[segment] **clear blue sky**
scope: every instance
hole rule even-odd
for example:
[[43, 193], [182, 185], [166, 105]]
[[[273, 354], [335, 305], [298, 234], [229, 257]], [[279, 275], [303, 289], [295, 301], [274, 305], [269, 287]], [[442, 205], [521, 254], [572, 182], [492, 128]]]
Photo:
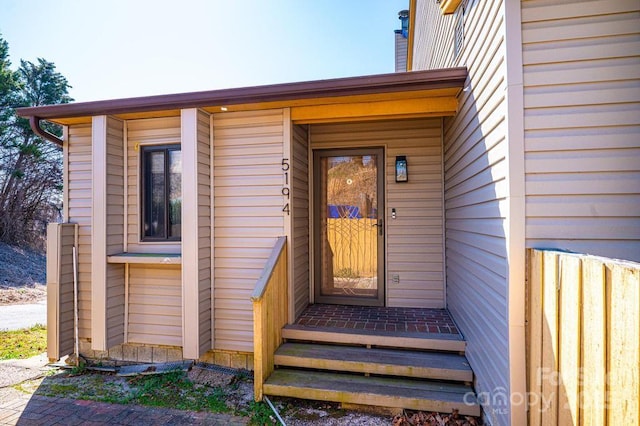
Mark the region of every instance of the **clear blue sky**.
[[73, 87], [69, 92], [76, 101], [84, 101], [193, 91], [394, 72], [394, 30], [400, 27], [397, 12], [408, 7], [408, 0], [63, 0], [0, 0], [0, 34], [8, 42], [13, 69], [17, 68], [20, 59], [35, 61], [39, 56], [53, 62]]

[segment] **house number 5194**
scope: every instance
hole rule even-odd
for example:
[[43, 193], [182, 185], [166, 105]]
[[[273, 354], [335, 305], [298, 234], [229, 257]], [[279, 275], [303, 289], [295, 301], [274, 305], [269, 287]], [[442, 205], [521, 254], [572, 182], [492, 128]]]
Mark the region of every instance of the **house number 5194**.
[[285, 197], [285, 202], [284, 206], [282, 210], [284, 212], [288, 215], [290, 215], [290, 206], [289, 201], [290, 197], [289, 180], [289, 174], [290, 166], [288, 158], [282, 158], [282, 169], [284, 173], [284, 185], [280, 193]]

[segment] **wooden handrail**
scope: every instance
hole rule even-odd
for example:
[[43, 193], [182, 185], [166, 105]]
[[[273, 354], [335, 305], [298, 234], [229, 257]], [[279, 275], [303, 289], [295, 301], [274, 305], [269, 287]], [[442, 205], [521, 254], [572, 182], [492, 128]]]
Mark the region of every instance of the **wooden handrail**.
[[273, 274], [277, 262], [280, 255], [286, 244], [286, 236], [280, 236], [273, 248], [271, 253], [264, 267], [261, 275], [257, 282], [251, 297], [252, 302], [258, 301], [263, 298], [270, 278]]
[[254, 394], [256, 402], [263, 399], [263, 383], [274, 370], [274, 353], [282, 342], [282, 328], [288, 321], [288, 262], [286, 246], [286, 237], [279, 237], [266, 263], [261, 276], [258, 280], [251, 298], [253, 304], [254, 354]]

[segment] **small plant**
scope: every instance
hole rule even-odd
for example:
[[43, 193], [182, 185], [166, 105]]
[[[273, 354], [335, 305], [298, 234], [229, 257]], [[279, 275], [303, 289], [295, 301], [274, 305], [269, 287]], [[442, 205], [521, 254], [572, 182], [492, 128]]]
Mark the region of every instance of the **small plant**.
[[74, 376], [82, 375], [86, 373], [87, 371], [86, 367], [86, 363], [82, 362], [81, 362], [76, 366], [75, 366], [69, 370], [69, 375]]
[[196, 411], [207, 410], [213, 412], [225, 412], [230, 411], [225, 402], [225, 394], [222, 388], [211, 388], [195, 384], [189, 380], [185, 372], [181, 371], [175, 371], [164, 374], [137, 376], [129, 380], [129, 384], [135, 391], [131, 402], [142, 405], [173, 408]]
[[207, 409], [212, 412], [224, 412], [229, 411], [225, 401], [226, 395], [223, 389], [219, 387], [213, 389], [213, 392], [207, 396], [205, 400]]
[[0, 332], [0, 360], [17, 359], [24, 359], [41, 354], [46, 351], [47, 345], [47, 334], [45, 325], [38, 324], [30, 328], [12, 331], [4, 331]]
[[65, 396], [78, 391], [78, 386], [74, 384], [68, 383], [59, 384], [55, 383], [57, 384], [52, 384], [49, 389], [51, 393], [58, 395], [65, 395]]
[[252, 401], [249, 405], [249, 410], [246, 414], [250, 416], [250, 420], [249, 424], [258, 426], [267, 425], [272, 425], [277, 424], [276, 420], [271, 410], [268, 405], [262, 402], [256, 402]]
[[20, 392], [25, 394], [29, 394], [33, 393], [33, 389], [30, 387], [28, 382], [22, 382], [24, 383], [19, 383], [12, 386], [12, 388]]
[[346, 267], [348, 268], [344, 268], [340, 269], [333, 274], [337, 278], [359, 278], [360, 274], [356, 270], [355, 272], [352, 268]]

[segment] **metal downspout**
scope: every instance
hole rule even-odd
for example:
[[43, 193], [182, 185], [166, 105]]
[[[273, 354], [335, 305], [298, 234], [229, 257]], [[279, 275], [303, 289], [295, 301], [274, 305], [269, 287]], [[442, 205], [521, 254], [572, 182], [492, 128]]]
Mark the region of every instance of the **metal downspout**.
[[40, 125], [41, 118], [35, 116], [30, 116], [29, 121], [31, 128], [34, 132], [37, 135], [56, 144], [61, 147], [63, 146], [63, 140], [55, 135], [51, 133], [44, 130]]

